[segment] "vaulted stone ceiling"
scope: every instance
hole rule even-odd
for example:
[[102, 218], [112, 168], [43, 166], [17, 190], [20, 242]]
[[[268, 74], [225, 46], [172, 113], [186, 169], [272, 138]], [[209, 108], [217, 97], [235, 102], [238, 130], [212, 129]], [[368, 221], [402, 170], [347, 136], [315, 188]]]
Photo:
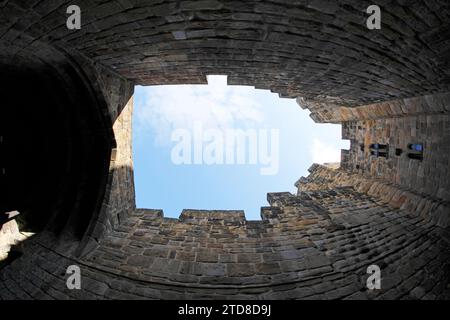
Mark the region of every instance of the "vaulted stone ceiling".
[[284, 96], [295, 97], [302, 96], [314, 102], [352, 106], [449, 90], [450, 86], [449, 38], [450, 4], [447, 0], [413, 1], [377, 1], [382, 9], [382, 30], [368, 30], [366, 25], [368, 1], [352, 0], [336, 1], [314, 0], [278, 1], [170, 1], [154, 0], [76, 1], [82, 12], [82, 25], [80, 30], [68, 30], [66, 25], [68, 1], [0, 1], [1, 14], [0, 31], [3, 55], [31, 50], [42, 51], [39, 43], [48, 43], [68, 51], [75, 50], [141, 85], [181, 83], [205, 83], [207, 74], [228, 74], [229, 84], [246, 84], [273, 90]]

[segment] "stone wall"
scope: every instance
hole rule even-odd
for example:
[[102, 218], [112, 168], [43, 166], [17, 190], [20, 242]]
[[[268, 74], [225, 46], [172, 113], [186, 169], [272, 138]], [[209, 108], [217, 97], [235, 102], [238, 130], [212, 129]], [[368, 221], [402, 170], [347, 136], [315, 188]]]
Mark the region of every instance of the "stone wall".
[[449, 77], [448, 42], [450, 6], [447, 0], [419, 1], [411, 5], [403, 1], [379, 1], [383, 14], [381, 31], [369, 31], [366, 26], [366, 9], [373, 2], [357, 0], [332, 1], [328, 0], [268, 1], [180, 1], [160, 0], [148, 2], [135, 0], [117, 0], [105, 2], [78, 1], [82, 14], [82, 29], [69, 31], [66, 26], [68, 1], [32, 1], [1, 1], [0, 40], [6, 47], [1, 53], [13, 55], [44, 43], [81, 54], [133, 81], [137, 84], [145, 85], [185, 83], [206, 83], [207, 74], [227, 74], [230, 84], [254, 85], [258, 88], [269, 89], [292, 98], [303, 97], [312, 103], [325, 103], [330, 107], [353, 107], [382, 101], [419, 96], [431, 93], [449, 91]]
[[98, 245], [98, 243], [103, 236], [112, 231], [129, 212], [135, 209], [135, 200], [132, 153], [132, 123], [133, 99], [132, 96], [123, 109], [119, 103], [118, 106], [122, 111], [113, 124], [113, 128], [115, 139], [115, 146], [112, 150], [105, 196], [103, 200], [102, 207], [98, 217], [94, 217], [91, 222], [90, 227], [83, 241], [83, 247], [79, 254], [88, 252]]
[[[298, 180], [299, 195], [287, 193], [268, 194], [269, 207], [261, 208], [261, 221], [246, 221], [243, 211], [201, 211], [185, 210], [179, 219], [165, 218], [160, 210], [134, 209], [131, 145], [131, 127], [132, 99], [114, 124], [117, 148], [113, 155], [109, 197], [105, 198], [104, 210], [109, 224], [86, 250], [82, 259], [48, 246], [48, 241], [37, 240], [25, 242], [25, 252], [30, 252], [0, 271], [0, 299], [196, 299], [387, 299], [425, 299], [448, 298], [449, 260], [449, 208], [440, 202], [392, 185], [378, 178], [317, 165], [312, 166], [310, 176]], [[371, 263], [382, 267], [383, 289], [379, 291], [370, 291], [365, 288], [366, 269]], [[82, 272], [82, 290], [68, 290], [65, 283], [67, 267], [73, 264], [80, 265]]]
[[436, 198], [415, 192], [413, 188], [403, 187], [386, 181], [382, 179], [356, 173], [350, 173], [343, 169], [336, 170], [332, 170], [324, 166], [314, 164], [310, 169], [311, 174], [307, 177], [302, 177], [296, 183], [299, 194], [304, 191], [324, 190], [337, 187], [352, 187], [359, 192], [367, 194], [376, 198], [383, 203], [388, 204], [393, 207], [403, 209], [410, 214], [420, 216], [427, 220], [441, 227], [446, 228], [450, 227], [450, 207], [448, 203]]
[[[386, 181], [412, 190], [425, 196], [431, 196], [447, 202], [450, 200], [450, 182], [448, 178], [448, 171], [450, 167], [450, 118], [448, 114], [429, 114], [431, 115], [408, 116], [396, 118], [347, 122], [343, 124], [343, 138], [351, 141], [350, 151], [343, 153], [342, 167], [352, 172], [358, 172], [367, 176], [378, 177]], [[423, 161], [408, 158], [408, 146], [412, 143], [423, 143]], [[370, 154], [370, 145], [376, 143], [389, 145], [389, 151], [388, 158], [375, 156]], [[402, 155], [396, 155], [396, 149], [401, 149]]]
[[[102, 241], [100, 247], [81, 260], [77, 260], [34, 243], [33, 254], [18, 260], [0, 273], [0, 298], [35, 298], [142, 299], [146, 298], [181, 299], [262, 299], [361, 299], [374, 298], [387, 299], [448, 298], [449, 260], [449, 232], [418, 216], [411, 216], [407, 210], [393, 208], [370, 196], [348, 187], [302, 192], [297, 196], [287, 193], [268, 194], [271, 207], [262, 208], [262, 221], [246, 221], [242, 212], [214, 212], [184, 211], [179, 220], [164, 218], [159, 210], [136, 210]], [[370, 291], [365, 288], [367, 266], [377, 263], [383, 271], [382, 290]], [[82, 290], [68, 290], [65, 285], [65, 268], [72, 264], [80, 265], [82, 272]]]
[[[415, 2], [413, 7], [403, 1], [381, 1], [383, 15], [381, 31], [369, 31], [365, 26], [369, 1], [342, 0], [254, 1], [153, 1], [117, 0], [104, 2], [78, 1], [82, 11], [82, 29], [75, 31], [66, 29], [66, 11], [69, 1], [7, 1], [0, 1], [0, 65], [18, 65], [40, 71], [55, 70], [44, 74], [67, 83], [79, 77], [93, 98], [91, 111], [102, 115], [92, 134], [101, 133], [108, 156], [100, 189], [105, 188], [104, 195], [94, 212], [84, 212], [79, 208], [69, 208], [72, 216], [65, 225], [69, 229], [78, 216], [89, 216], [89, 224], [81, 239], [59, 236], [47, 230], [22, 243], [23, 256], [0, 267], [0, 299], [348, 299], [449, 299], [449, 230], [450, 222], [448, 173], [449, 167], [449, 33], [450, 2], [442, 0]], [[132, 95], [134, 85], [205, 83], [207, 74], [227, 74], [229, 84], [251, 85], [297, 99], [301, 107], [310, 109], [314, 121], [343, 123], [343, 139], [351, 139], [351, 150], [342, 152], [341, 167], [337, 170], [313, 164], [309, 176], [298, 180], [299, 194], [268, 193], [269, 206], [261, 209], [261, 221], [247, 221], [242, 211], [206, 211], [184, 210], [179, 219], [165, 218], [160, 210], [135, 209], [131, 137]], [[369, 157], [367, 150], [370, 143], [389, 143], [392, 151], [411, 142], [425, 143], [424, 159], [421, 163], [392, 155], [387, 159]], [[382, 290], [367, 291], [367, 266], [377, 264], [382, 270]], [[76, 264], [82, 268], [82, 290], [67, 290], [67, 266]], [[92, 150], [89, 139], [83, 138], [87, 150]], [[94, 172], [82, 172], [87, 178]], [[360, 144], [367, 146], [362, 154]]]
[[388, 101], [367, 105], [351, 108], [347, 107], [331, 108], [326, 104], [312, 103], [308, 104], [301, 99], [297, 99], [298, 104], [303, 108], [307, 108], [312, 112], [310, 116], [315, 122], [338, 123], [363, 120], [392, 118], [439, 114], [449, 113], [450, 109], [450, 93], [440, 93], [431, 95]]

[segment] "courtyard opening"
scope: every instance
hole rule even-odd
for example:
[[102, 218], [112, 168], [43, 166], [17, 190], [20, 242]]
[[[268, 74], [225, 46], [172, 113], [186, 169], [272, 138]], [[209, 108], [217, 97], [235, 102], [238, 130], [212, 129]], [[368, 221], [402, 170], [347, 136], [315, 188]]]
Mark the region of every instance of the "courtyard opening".
[[244, 210], [248, 220], [260, 220], [260, 207], [267, 204], [266, 194], [275, 190], [282, 190], [295, 193], [295, 177], [306, 176], [308, 168], [314, 163], [340, 163], [341, 149], [349, 149], [349, 142], [341, 139], [341, 125], [315, 123], [309, 116], [309, 111], [301, 109], [294, 99], [280, 98], [278, 94], [248, 86], [227, 86], [227, 75], [210, 75], [208, 79], [208, 85], [175, 85], [136, 87], [134, 97], [133, 130], [133, 157], [135, 174], [136, 204], [138, 208], [162, 208], [166, 217], [178, 218], [183, 209], [232, 210]]

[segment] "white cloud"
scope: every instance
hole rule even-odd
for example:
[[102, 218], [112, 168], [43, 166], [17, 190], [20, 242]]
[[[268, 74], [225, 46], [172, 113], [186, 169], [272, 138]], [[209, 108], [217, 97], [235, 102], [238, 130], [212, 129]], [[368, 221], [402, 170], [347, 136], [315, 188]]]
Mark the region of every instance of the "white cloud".
[[254, 88], [241, 86], [226, 86], [226, 76], [209, 76], [207, 85], [184, 85], [156, 86], [140, 88], [144, 90], [144, 98], [140, 105], [135, 105], [136, 119], [135, 126], [137, 130], [146, 130], [151, 127], [155, 135], [155, 141], [161, 145], [169, 144], [171, 132], [176, 129], [192, 129], [195, 122], [201, 122], [204, 128], [215, 128], [222, 129], [240, 127], [251, 127], [256, 124], [263, 122], [264, 118], [260, 105], [253, 95]]
[[340, 162], [341, 156], [341, 149], [337, 146], [325, 143], [316, 138], [315, 137], [311, 150], [312, 157], [314, 163], [322, 164], [327, 163]]

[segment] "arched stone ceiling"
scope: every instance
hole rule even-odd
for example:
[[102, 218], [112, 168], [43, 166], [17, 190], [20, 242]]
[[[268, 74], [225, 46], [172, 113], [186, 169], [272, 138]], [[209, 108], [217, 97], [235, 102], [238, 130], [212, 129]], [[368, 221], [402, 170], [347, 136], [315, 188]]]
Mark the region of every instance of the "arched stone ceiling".
[[76, 1], [82, 12], [82, 30], [68, 30], [66, 25], [68, 1], [33, 1], [1, 1], [0, 39], [3, 55], [20, 53], [35, 48], [42, 42], [83, 54], [140, 85], [187, 83], [205, 83], [207, 74], [228, 74], [229, 84], [246, 84], [275, 91], [284, 96], [305, 98], [309, 101], [349, 107], [382, 101], [446, 91], [450, 88], [449, 39], [450, 3], [446, 0], [412, 1], [376, 1], [382, 11], [382, 30], [368, 30], [366, 26], [367, 8], [373, 1], [348, 0], [340, 1], [317, 0], [275, 1], [229, 1], [225, 0], [177, 1], [152, 0]]

